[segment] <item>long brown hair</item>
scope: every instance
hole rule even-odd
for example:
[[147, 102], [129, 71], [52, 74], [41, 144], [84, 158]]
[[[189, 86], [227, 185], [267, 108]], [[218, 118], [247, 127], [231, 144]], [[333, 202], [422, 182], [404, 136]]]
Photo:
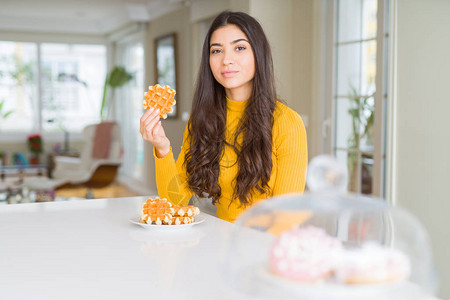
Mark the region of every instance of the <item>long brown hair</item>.
[[[255, 190], [262, 193], [269, 193], [268, 182], [270, 178], [272, 167], [272, 140], [273, 114], [276, 104], [276, 93], [274, 81], [272, 56], [270, 46], [261, 26], [253, 17], [241, 12], [234, 12], [224, 11], [213, 22], [208, 32], [204, 42], [200, 67], [196, 83], [191, 115], [188, 124], [188, 130], [190, 141], [190, 145], [185, 154], [185, 164], [187, 172], [189, 188], [200, 197], [204, 197], [206, 193], [216, 203], [221, 195], [221, 188], [218, 183], [221, 159], [225, 145], [232, 147], [236, 153], [239, 170], [236, 178], [233, 199], [238, 199], [243, 206], [252, 202], [252, 195]], [[216, 29], [231, 24], [236, 25], [246, 35], [253, 50], [255, 65], [255, 72], [252, 93], [236, 132], [233, 145], [225, 142], [225, 133], [227, 109], [225, 88], [214, 79], [209, 63], [210, 47], [210, 38]], [[238, 144], [238, 136], [243, 135], [242, 143]]]

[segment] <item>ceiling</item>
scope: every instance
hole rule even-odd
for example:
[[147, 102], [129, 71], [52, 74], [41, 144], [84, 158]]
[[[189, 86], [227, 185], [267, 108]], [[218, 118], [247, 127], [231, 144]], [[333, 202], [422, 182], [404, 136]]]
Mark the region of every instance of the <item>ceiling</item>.
[[185, 5], [190, 5], [190, 0], [38, 0], [0, 0], [0, 30], [7, 31], [23, 31], [40, 32], [86, 34], [96, 35], [109, 33], [131, 22], [148, 21], [155, 18], [177, 9]]

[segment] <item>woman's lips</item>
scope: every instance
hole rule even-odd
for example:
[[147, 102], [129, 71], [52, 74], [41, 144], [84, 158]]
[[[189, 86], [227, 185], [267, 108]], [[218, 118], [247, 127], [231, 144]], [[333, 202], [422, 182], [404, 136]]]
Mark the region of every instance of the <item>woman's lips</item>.
[[226, 78], [233, 77], [236, 73], [237, 75], [238, 71], [224, 71], [226, 72], [222, 72], [222, 76]]

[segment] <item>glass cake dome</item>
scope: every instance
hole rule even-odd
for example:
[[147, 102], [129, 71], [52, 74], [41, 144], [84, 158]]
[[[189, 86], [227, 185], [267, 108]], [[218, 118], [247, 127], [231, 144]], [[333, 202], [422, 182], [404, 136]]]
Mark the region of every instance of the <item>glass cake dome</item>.
[[294, 194], [275, 197], [264, 201], [250, 208], [236, 220], [234, 230], [227, 242], [223, 264], [223, 272], [224, 280], [232, 291], [248, 299], [418, 299], [424, 299], [434, 293], [437, 285], [436, 275], [433, 265], [431, 247], [427, 232], [415, 216], [400, 208], [393, 206], [379, 198], [346, 192], [347, 180], [346, 168], [329, 156], [318, 156], [312, 160], [308, 168], [307, 184], [310, 192], [300, 195]]

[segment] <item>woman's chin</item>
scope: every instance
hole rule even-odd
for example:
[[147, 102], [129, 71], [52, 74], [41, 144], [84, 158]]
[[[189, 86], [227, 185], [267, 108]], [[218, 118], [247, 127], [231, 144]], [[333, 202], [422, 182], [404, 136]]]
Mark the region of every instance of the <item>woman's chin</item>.
[[252, 85], [249, 83], [251, 82], [243, 82], [240, 80], [229, 80], [225, 81], [222, 81], [221, 84], [225, 89], [231, 90], [250, 89], [251, 91]]

